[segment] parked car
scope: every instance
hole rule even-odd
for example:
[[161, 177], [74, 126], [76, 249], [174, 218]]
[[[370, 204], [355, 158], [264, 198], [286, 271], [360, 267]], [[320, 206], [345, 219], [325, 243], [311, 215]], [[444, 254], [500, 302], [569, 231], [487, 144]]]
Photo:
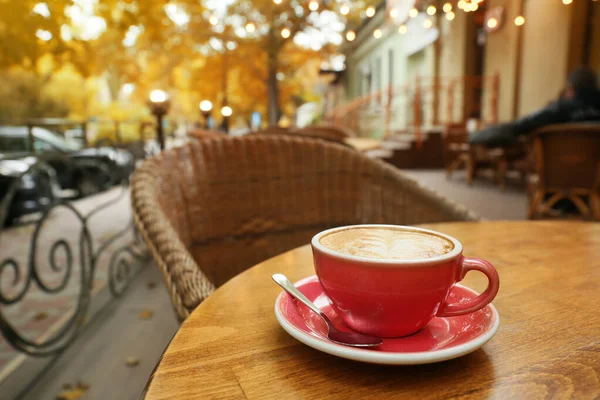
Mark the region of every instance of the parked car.
[[42, 211], [53, 204], [59, 197], [60, 190], [54, 169], [47, 164], [39, 161], [34, 157], [28, 157], [21, 159], [0, 159], [0, 229], [12, 225], [20, 217], [24, 215]]
[[32, 128], [33, 144], [33, 154], [30, 150], [28, 128], [22, 126], [0, 127], [0, 153], [4, 154], [5, 158], [23, 158], [29, 156], [34, 156], [39, 160], [48, 164], [55, 169], [58, 181], [62, 189], [75, 189], [81, 198], [99, 192], [128, 179], [135, 166], [135, 162], [131, 153], [126, 150], [107, 147], [82, 149], [80, 144], [76, 141], [70, 141], [47, 129], [38, 127]]

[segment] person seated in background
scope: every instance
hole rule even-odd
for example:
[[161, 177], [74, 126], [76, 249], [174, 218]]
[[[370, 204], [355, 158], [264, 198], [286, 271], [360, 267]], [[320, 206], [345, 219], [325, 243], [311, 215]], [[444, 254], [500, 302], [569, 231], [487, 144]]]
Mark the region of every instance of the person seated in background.
[[558, 100], [553, 102], [545, 108], [512, 122], [491, 126], [477, 132], [470, 136], [469, 143], [475, 145], [482, 145], [486, 147], [497, 147], [508, 146], [516, 143], [519, 136], [528, 134], [543, 126], [555, 124], [583, 122], [600, 122], [600, 90], [598, 86], [598, 80], [595, 72], [588, 68], [581, 68], [572, 72], [568, 78], [567, 86]]

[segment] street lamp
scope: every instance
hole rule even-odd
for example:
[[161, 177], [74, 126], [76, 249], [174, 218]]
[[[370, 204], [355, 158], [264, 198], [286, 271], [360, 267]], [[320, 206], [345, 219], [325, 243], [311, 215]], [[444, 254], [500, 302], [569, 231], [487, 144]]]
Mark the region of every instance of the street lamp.
[[226, 105], [222, 107], [221, 111], [222, 117], [223, 115], [222, 127], [224, 131], [228, 134], [229, 132], [229, 120], [233, 112], [232, 108]]
[[153, 90], [150, 94], [148, 105], [152, 113], [155, 117], [157, 122], [157, 136], [160, 146], [161, 150], [165, 150], [165, 140], [163, 126], [163, 118], [168, 112], [170, 108], [170, 101], [168, 95], [165, 91], [159, 90]]
[[213, 108], [213, 103], [207, 100], [203, 100], [200, 104], [199, 107], [203, 116], [205, 120], [205, 125], [206, 129], [210, 129], [210, 124], [211, 112]]

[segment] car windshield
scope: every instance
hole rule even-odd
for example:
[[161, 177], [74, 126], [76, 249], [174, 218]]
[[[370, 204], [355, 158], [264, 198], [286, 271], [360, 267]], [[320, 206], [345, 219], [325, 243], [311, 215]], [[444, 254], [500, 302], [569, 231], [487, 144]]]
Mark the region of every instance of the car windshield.
[[34, 126], [33, 131], [34, 138], [37, 140], [43, 141], [49, 144], [60, 151], [67, 152], [79, 150], [82, 148], [78, 144], [68, 141], [61, 136], [53, 132], [43, 128], [35, 127]]

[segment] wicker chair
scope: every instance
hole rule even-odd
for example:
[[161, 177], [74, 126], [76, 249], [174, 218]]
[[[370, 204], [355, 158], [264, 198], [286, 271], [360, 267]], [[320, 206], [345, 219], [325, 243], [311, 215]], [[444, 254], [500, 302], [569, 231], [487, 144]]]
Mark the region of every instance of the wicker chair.
[[569, 199], [577, 209], [582, 217], [600, 221], [600, 123], [581, 123], [577, 124], [553, 125], [541, 129], [534, 133], [534, 149], [536, 162], [537, 176], [531, 177], [530, 188], [530, 205], [528, 214], [529, 218], [537, 218], [553, 216], [553, 206], [562, 199]]
[[468, 133], [465, 123], [457, 123], [455, 124], [448, 124], [444, 132], [444, 161], [446, 168], [446, 175], [447, 179], [450, 179], [453, 171], [463, 166], [467, 169], [468, 184], [472, 184], [472, 176], [469, 171], [470, 161], [468, 139]]
[[137, 171], [132, 182], [132, 202], [136, 224], [162, 272], [179, 318], [183, 319], [220, 285], [249, 267], [278, 254], [308, 243], [313, 235], [329, 227], [363, 223], [414, 224], [445, 221], [476, 220], [475, 216], [420, 185], [391, 166], [368, 158], [345, 147], [322, 141], [282, 135], [267, 136], [249, 135], [242, 138], [209, 139], [189, 142], [185, 147], [173, 149], [145, 162]]

